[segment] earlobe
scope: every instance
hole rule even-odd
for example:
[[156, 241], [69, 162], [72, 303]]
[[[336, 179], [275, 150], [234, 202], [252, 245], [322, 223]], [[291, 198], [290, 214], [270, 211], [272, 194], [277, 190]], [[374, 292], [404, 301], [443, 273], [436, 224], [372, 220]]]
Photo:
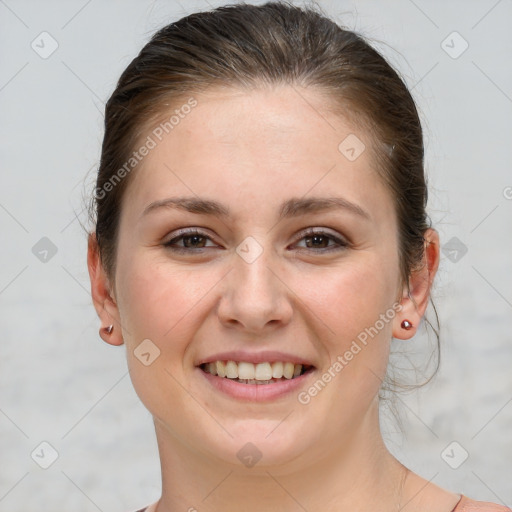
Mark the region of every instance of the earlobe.
[[124, 343], [120, 326], [119, 313], [116, 302], [111, 295], [109, 281], [106, 275], [101, 262], [97, 241], [94, 233], [90, 233], [88, 240], [88, 251], [87, 260], [88, 268], [91, 284], [91, 294], [94, 306], [99, 317], [102, 326], [99, 330], [100, 337], [106, 342], [113, 345], [121, 345]]
[[432, 284], [438, 268], [440, 255], [439, 244], [439, 236], [436, 230], [430, 228], [425, 231], [424, 238], [424, 250], [423, 261], [421, 267], [413, 271], [409, 277], [409, 286], [404, 288], [401, 303], [402, 308], [396, 317], [393, 326], [393, 337], [399, 339], [411, 339], [415, 334], [427, 307], [430, 296]]
[[407, 330], [409, 330], [413, 328], [413, 324], [406, 319], [401, 322], [401, 328]]
[[393, 324], [393, 329], [392, 334], [394, 338], [405, 340], [412, 338], [416, 334], [418, 326], [421, 320], [421, 314], [419, 314], [417, 306], [414, 303], [413, 299], [410, 294], [408, 296], [406, 290], [406, 295], [401, 300], [400, 304], [402, 307], [400, 311], [395, 318]]
[[114, 325], [112, 324], [106, 327], [101, 327], [99, 330], [99, 334], [102, 339], [106, 342], [112, 345], [116, 345], [116, 346], [124, 344], [123, 338], [120, 336], [113, 336]]

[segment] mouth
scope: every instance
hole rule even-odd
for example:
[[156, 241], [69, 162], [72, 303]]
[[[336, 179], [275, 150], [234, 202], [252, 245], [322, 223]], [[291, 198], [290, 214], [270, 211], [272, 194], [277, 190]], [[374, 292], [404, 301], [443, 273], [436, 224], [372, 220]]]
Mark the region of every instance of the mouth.
[[275, 385], [276, 383], [295, 380], [304, 375], [310, 373], [314, 370], [314, 366], [306, 364], [298, 364], [288, 361], [273, 361], [254, 363], [244, 361], [222, 360], [217, 360], [199, 365], [200, 369], [207, 374], [223, 379], [228, 379], [233, 382], [248, 385]]

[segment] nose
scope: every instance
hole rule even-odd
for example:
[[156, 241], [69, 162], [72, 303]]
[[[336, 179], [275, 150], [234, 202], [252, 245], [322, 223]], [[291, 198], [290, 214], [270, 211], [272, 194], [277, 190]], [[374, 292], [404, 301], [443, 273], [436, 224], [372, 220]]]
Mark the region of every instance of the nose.
[[291, 297], [293, 293], [286, 284], [278, 265], [267, 254], [271, 252], [265, 249], [256, 260], [249, 263], [237, 254], [234, 257], [233, 268], [226, 276], [222, 284], [222, 294], [217, 311], [218, 317], [223, 325], [231, 328], [235, 327], [245, 332], [262, 334], [267, 329], [277, 328], [288, 324], [293, 314], [293, 310]]

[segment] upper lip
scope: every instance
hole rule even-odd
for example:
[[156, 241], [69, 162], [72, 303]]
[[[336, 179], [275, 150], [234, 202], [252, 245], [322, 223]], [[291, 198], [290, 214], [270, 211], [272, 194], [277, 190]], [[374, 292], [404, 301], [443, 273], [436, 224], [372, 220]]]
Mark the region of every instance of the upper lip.
[[205, 363], [220, 361], [225, 361], [248, 362], [255, 364], [265, 362], [288, 362], [310, 366], [314, 366], [310, 360], [296, 355], [277, 351], [271, 351], [251, 352], [240, 350], [235, 351], [229, 351], [217, 353], [213, 355], [199, 359], [195, 366], [199, 366]]

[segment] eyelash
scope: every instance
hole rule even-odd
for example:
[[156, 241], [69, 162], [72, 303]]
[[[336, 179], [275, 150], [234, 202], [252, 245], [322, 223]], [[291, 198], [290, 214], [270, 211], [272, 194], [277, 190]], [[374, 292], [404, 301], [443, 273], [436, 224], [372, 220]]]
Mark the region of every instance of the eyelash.
[[[298, 241], [315, 236], [319, 236], [333, 240], [339, 247], [322, 248], [318, 249], [312, 248], [302, 248], [300, 252], [306, 251], [307, 252], [312, 251], [314, 252], [327, 253], [344, 250], [350, 246], [348, 242], [321, 229], [309, 229], [300, 233], [300, 237]], [[178, 235], [162, 245], [165, 247], [176, 253], [203, 253], [203, 250], [207, 247], [195, 248], [189, 248], [173, 246], [176, 242], [189, 237], [197, 236], [211, 240], [211, 239], [207, 234], [195, 229], [185, 230], [178, 231]]]

